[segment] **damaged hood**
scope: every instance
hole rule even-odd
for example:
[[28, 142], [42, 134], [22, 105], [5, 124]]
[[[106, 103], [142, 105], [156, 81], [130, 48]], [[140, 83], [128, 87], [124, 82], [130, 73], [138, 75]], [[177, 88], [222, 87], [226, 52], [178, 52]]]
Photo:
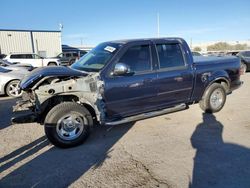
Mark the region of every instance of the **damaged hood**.
[[58, 66], [53, 66], [51, 67], [46, 67], [38, 68], [34, 70], [27, 75], [23, 78], [20, 84], [20, 88], [23, 90], [26, 90], [32, 87], [39, 81], [45, 77], [58, 77], [62, 78], [73, 77], [84, 77], [88, 75], [87, 73], [79, 71], [76, 70], [68, 67]]

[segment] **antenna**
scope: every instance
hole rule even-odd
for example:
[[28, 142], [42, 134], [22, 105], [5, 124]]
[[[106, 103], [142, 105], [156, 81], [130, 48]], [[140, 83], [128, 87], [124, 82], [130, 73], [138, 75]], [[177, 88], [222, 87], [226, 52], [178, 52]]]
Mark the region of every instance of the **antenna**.
[[159, 11], [157, 14], [157, 36], [159, 39], [160, 35], [160, 20]]

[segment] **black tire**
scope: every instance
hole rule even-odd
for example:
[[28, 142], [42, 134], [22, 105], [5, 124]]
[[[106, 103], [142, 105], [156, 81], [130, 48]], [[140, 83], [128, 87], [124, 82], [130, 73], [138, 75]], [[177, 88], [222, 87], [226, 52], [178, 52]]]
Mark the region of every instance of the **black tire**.
[[[199, 102], [200, 106], [200, 107], [204, 112], [209, 113], [215, 113], [220, 111], [223, 107], [226, 101], [226, 91], [224, 87], [221, 84], [217, 83], [213, 83], [205, 92], [203, 96], [201, 101]], [[218, 105], [215, 105], [216, 104]]]
[[50, 62], [49, 64], [48, 62], [48, 66], [56, 66], [58, 65], [54, 62]]
[[[88, 136], [90, 131], [90, 128], [93, 124], [93, 120], [91, 115], [89, 111], [84, 107], [74, 102], [66, 102], [59, 104], [52, 108], [48, 113], [45, 119], [44, 126], [45, 124], [45, 133], [51, 143], [58, 147], [65, 148], [73, 147], [82, 144]], [[76, 136], [77, 137], [73, 138], [72, 137], [71, 139], [70, 134], [74, 128]], [[77, 121], [76, 117], [73, 123], [72, 117], [75, 116], [79, 119]], [[81, 125], [77, 128], [75, 128], [77, 123]], [[68, 123], [64, 123], [67, 119]], [[69, 120], [69, 117], [71, 117], [71, 120]], [[78, 128], [78, 133], [77, 131]]]
[[22, 95], [22, 92], [19, 86], [20, 82], [20, 80], [14, 80], [10, 81], [7, 85], [5, 90], [7, 95], [14, 98], [19, 97]]
[[69, 61], [69, 66], [70, 66], [76, 61], [73, 59]]

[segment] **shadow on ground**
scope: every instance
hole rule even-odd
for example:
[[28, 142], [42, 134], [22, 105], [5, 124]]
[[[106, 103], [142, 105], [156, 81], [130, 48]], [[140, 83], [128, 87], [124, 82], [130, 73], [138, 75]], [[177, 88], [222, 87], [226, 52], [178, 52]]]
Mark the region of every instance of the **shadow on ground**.
[[222, 137], [223, 129], [223, 125], [216, 119], [214, 115], [203, 113], [203, 122], [197, 125], [196, 129], [191, 138], [191, 142], [193, 147], [197, 150], [194, 160], [193, 175], [189, 188], [205, 188], [209, 187], [218, 188], [246, 187], [250, 187], [250, 149], [236, 144], [226, 143], [224, 142]]
[[[91, 168], [97, 168], [102, 165], [106, 158], [109, 158], [111, 149], [114, 144], [132, 127], [133, 123], [129, 124], [126, 124], [114, 127], [110, 131], [109, 127], [101, 126], [95, 128], [87, 141], [82, 145], [78, 147], [67, 149], [61, 149], [53, 147], [31, 160], [4, 177], [0, 181], [0, 187], [66, 187], [70, 185]], [[36, 155], [39, 150], [48, 145], [48, 141], [44, 136], [35, 141], [15, 151], [0, 159], [0, 164], [6, 163], [0, 167], [0, 173], [26, 158], [32, 155]]]

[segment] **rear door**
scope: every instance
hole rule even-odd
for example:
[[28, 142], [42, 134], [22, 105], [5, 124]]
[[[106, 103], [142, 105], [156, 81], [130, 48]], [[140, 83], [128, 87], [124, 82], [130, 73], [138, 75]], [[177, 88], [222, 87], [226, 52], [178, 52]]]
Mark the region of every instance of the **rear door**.
[[191, 96], [193, 85], [193, 80], [194, 76], [193, 74], [192, 67], [190, 66], [185, 58], [181, 43], [177, 41], [170, 41], [162, 40], [164, 41], [159, 41], [155, 43], [155, 47], [158, 58], [158, 66], [157, 81], [155, 83], [157, 90], [157, 100], [160, 107], [167, 107], [172, 106], [177, 104], [189, 102]]
[[43, 63], [43, 58], [36, 54], [29, 54], [32, 55], [31, 58], [31, 64], [35, 67], [40, 67], [45, 66]]
[[105, 100], [107, 109], [107, 113], [109, 117], [123, 117], [141, 113], [153, 109], [155, 105], [156, 90], [153, 82], [156, 78], [156, 74], [153, 68], [152, 63], [151, 48], [150, 41], [146, 42], [146, 41], [139, 44], [128, 46], [122, 54], [115, 64], [118, 63], [123, 63], [129, 66], [134, 75], [118, 76], [111, 76], [105, 80]]

